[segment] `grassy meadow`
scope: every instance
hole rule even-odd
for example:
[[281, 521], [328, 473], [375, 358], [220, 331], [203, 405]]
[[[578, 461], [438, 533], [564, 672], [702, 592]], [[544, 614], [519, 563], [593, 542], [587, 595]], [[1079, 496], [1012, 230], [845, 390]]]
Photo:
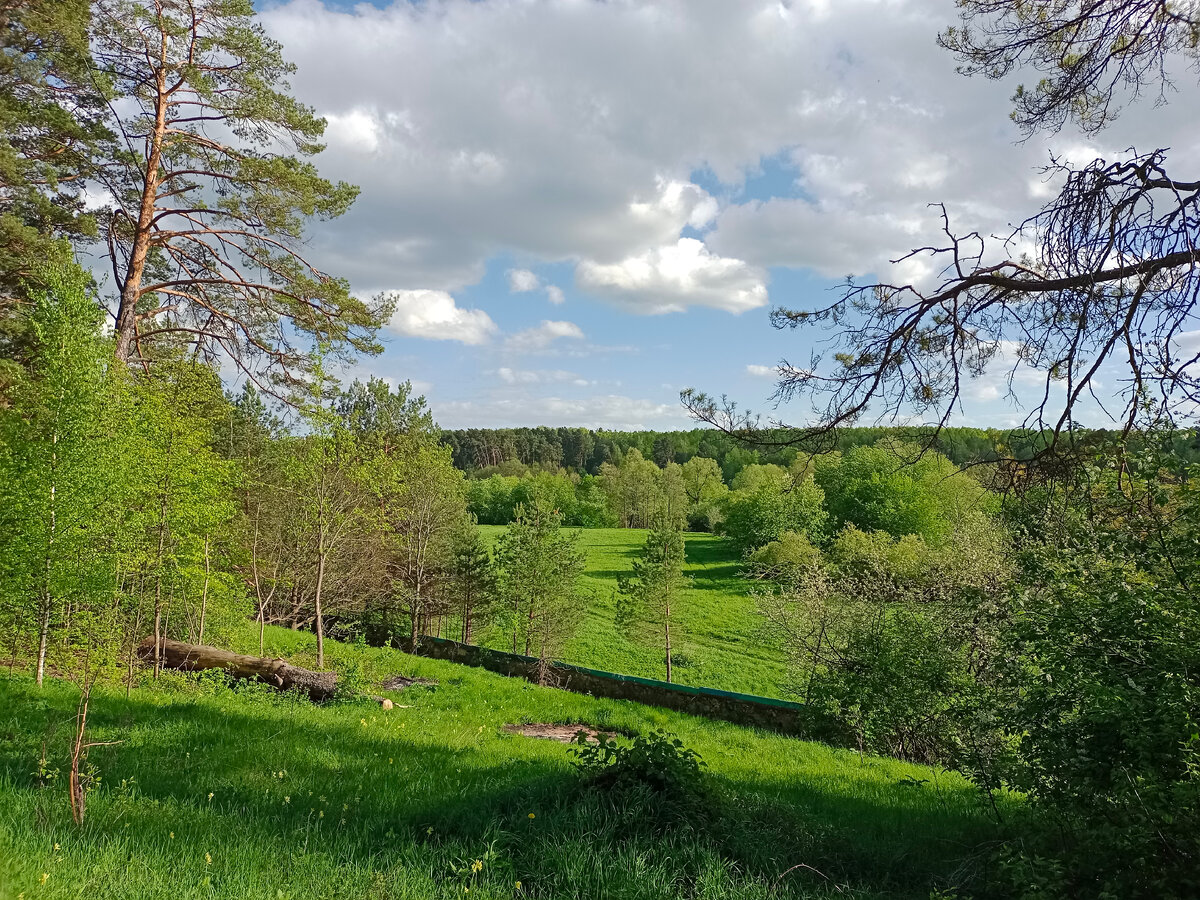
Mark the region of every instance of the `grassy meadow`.
[[[365, 686], [396, 673], [439, 680], [390, 695], [399, 706], [387, 712], [366, 699], [316, 706], [252, 684], [233, 691], [217, 677], [166, 676], [154, 685], [145, 676], [127, 700], [121, 687], [98, 687], [92, 703], [90, 740], [122, 742], [93, 750], [89, 759], [99, 777], [82, 828], [72, 824], [65, 780], [78, 688], [52, 679], [41, 692], [23, 675], [0, 679], [0, 900], [183, 898], [594, 898], [920, 897], [976, 874], [978, 850], [997, 835], [973, 787], [959, 776], [643, 706], [570, 694], [454, 664], [330, 642], [330, 665]], [[708, 819], [657, 823], [631, 800], [599, 795], [581, 782], [565, 745], [506, 733], [502, 725], [529, 722], [582, 722], [632, 735], [666, 728], [702, 755], [713, 794]], [[305, 665], [315, 661], [312, 635], [271, 628], [267, 651]], [[240, 649], [257, 649], [249, 630]]]
[[[682, 592], [672, 614], [674, 680], [679, 683], [766, 696], [784, 696], [784, 663], [781, 653], [764, 645], [757, 633], [760, 625], [749, 583], [738, 575], [740, 558], [725, 540], [711, 534], [687, 533], [685, 573], [692, 581]], [[562, 658], [567, 662], [607, 671], [660, 679], [666, 676], [662, 650], [635, 641], [614, 625], [617, 578], [632, 573], [632, 565], [648, 534], [643, 529], [581, 529], [580, 547], [587, 553], [587, 568], [582, 582], [592, 598], [577, 635], [566, 645]], [[512, 649], [503, 634], [491, 633], [482, 642], [497, 649]], [[481, 530], [493, 541], [504, 527], [482, 525]]]

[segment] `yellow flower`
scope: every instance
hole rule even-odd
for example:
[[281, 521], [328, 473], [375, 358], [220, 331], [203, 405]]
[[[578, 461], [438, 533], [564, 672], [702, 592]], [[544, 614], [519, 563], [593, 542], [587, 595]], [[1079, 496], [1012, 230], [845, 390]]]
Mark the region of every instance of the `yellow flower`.
[[210, 792], [208, 795], [208, 800], [210, 803], [214, 796], [214, 792]]
[[529, 813], [527, 817], [531, 820], [535, 819], [535, 813]]
[[206, 865], [211, 865], [212, 861], [212, 857], [211, 857], [210, 853], [206, 852], [205, 859]]
[[56, 852], [60, 852], [61, 848], [59, 843], [55, 843], [54, 846], [54, 851]]
[[324, 810], [320, 810], [319, 813], [319, 818], [323, 818], [324, 816]]
[[519, 889], [520, 891], [522, 886], [522, 882], [518, 880], [518, 881], [515, 882], [515, 889], [519, 891]]
[[169, 833], [169, 838], [173, 840], [175, 836], [174, 832], [172, 831], [170, 832]]
[[483, 864], [481, 860], [475, 860], [472, 864], [471, 868], [472, 872], [479, 872], [483, 868]]
[[40, 884], [44, 885], [50, 876], [49, 877], [49, 873], [42, 873], [40, 880]]
[[290, 796], [285, 796], [284, 799], [284, 803], [286, 804], [290, 804]]

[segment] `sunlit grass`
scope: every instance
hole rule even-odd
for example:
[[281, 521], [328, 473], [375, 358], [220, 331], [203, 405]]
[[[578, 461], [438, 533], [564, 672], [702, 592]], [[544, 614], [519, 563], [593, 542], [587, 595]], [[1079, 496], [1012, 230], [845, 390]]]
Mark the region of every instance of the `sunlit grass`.
[[[441, 683], [389, 695], [400, 707], [386, 712], [367, 700], [316, 706], [258, 689], [246, 693], [174, 676], [132, 692], [100, 688], [92, 704], [92, 739], [124, 741], [91, 753], [102, 780], [90, 797], [84, 828], [72, 825], [64, 780], [77, 688], [55, 681], [40, 692], [24, 677], [0, 680], [0, 898], [192, 898], [693, 897], [840, 896], [839, 885], [859, 896], [927, 896], [930, 887], [962, 875], [962, 861], [996, 834], [969, 783], [953, 775], [625, 702], [594, 699], [392, 650], [329, 645], [330, 664], [342, 672], [355, 667], [367, 683], [395, 673], [433, 678]], [[506, 734], [501, 725], [527, 721], [584, 722], [632, 734], [665, 727], [703, 755], [716, 795], [713, 821], [656, 832], [626, 808], [582, 788], [565, 746]], [[312, 635], [271, 628], [266, 652], [312, 663]], [[37, 774], [44, 742], [48, 777]], [[253, 649], [254, 636], [247, 631], [240, 649]]]
[[[739, 557], [726, 541], [711, 534], [687, 533], [685, 573], [692, 579], [674, 606], [672, 615], [674, 668], [672, 677], [679, 683], [766, 696], [784, 696], [784, 664], [780, 652], [765, 645], [758, 632], [761, 625], [747, 581], [739, 576]], [[580, 546], [587, 553], [587, 569], [583, 580], [590, 599], [579, 633], [564, 647], [564, 661], [602, 670], [660, 679], [666, 676], [662, 650], [635, 641], [614, 625], [617, 577], [631, 574], [633, 561], [646, 540], [645, 529], [582, 529]], [[499, 649], [512, 649], [502, 634], [487, 634], [484, 642]], [[504, 529], [499, 526], [479, 526], [492, 541]]]

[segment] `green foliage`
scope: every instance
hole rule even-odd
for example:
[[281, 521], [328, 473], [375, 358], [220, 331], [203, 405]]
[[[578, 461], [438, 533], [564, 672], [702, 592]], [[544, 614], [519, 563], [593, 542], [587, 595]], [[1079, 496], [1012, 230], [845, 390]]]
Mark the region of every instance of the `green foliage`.
[[481, 624], [487, 625], [497, 611], [497, 581], [489, 547], [472, 518], [462, 521], [450, 537], [449, 582], [447, 586], [453, 614], [461, 628], [456, 638], [464, 643], [471, 643], [474, 628]]
[[578, 580], [585, 566], [585, 556], [578, 550], [579, 535], [561, 531], [561, 514], [541, 502], [530, 507], [519, 506], [515, 520], [498, 539], [495, 546], [495, 559], [498, 572], [498, 592], [511, 638], [513, 651], [536, 656], [545, 662], [557, 655], [576, 628], [581, 612], [582, 596]]
[[[28, 368], [9, 389], [9, 407], [0, 406], [0, 481], [5, 499], [0, 505], [0, 608], [10, 655], [29, 651], [40, 682], [48, 660], [64, 664], [66, 655], [84, 645], [106, 646], [113, 624], [103, 613], [115, 590], [118, 526], [122, 502], [127, 499], [120, 468], [125, 433], [109, 360], [110, 346], [98, 334], [98, 308], [89, 292], [87, 275], [72, 263], [60, 261], [43, 267], [39, 280], [50, 287], [33, 293], [26, 329], [29, 342]], [[56, 640], [74, 617], [75, 630]]]
[[822, 558], [820, 552], [803, 533], [784, 531], [779, 537], [750, 552], [745, 558], [747, 570], [753, 577], [789, 582], [801, 577], [806, 572], [820, 565]]
[[739, 551], [743, 553], [777, 540], [786, 532], [805, 533], [812, 541], [821, 542], [825, 532], [827, 516], [824, 506], [825, 493], [810, 477], [793, 483], [775, 479], [757, 480], [757, 486], [751, 490], [731, 492], [724, 501], [724, 519], [720, 528]]
[[1021, 584], [1013, 621], [1002, 642], [1002, 689], [994, 713], [1015, 744], [1012, 755], [993, 766], [1012, 784], [1027, 792], [1048, 821], [1045, 830], [1012, 847], [1012, 875], [1028, 896], [1188, 897], [1200, 890], [1200, 634], [1200, 606], [1195, 588], [1200, 571], [1200, 494], [1197, 467], [1184, 465], [1166, 447], [1150, 445], [1136, 452], [1124, 451], [1083, 466], [1073, 478], [1047, 495], [1021, 558]]
[[288, 78], [295, 68], [283, 60], [282, 49], [255, 20], [251, 0], [95, 0], [89, 40], [96, 78], [112, 94], [108, 122], [116, 132], [139, 137], [105, 159], [102, 183], [113, 203], [99, 214], [121, 295], [116, 303], [116, 354], [122, 360], [156, 356], [174, 346], [191, 343], [211, 357], [223, 355], [234, 365], [283, 394], [303, 396], [320, 360], [303, 346], [311, 340], [336, 353], [378, 352], [373, 336], [384, 315], [384, 302], [366, 303], [350, 294], [348, 282], [317, 271], [301, 254], [305, 223], [310, 217], [335, 218], [347, 210], [359, 191], [352, 185], [327, 181], [306, 158], [321, 152], [325, 121], [289, 95]]
[[998, 512], [998, 501], [978, 482], [959, 471], [949, 459], [933, 451], [922, 452], [919, 446], [884, 440], [871, 447], [858, 447], [839, 457], [819, 458], [815, 471], [816, 482], [824, 489], [827, 507], [835, 529], [851, 523], [864, 531], [883, 531], [895, 537], [918, 534], [933, 546], [969, 522]]
[[0, 358], [12, 359], [23, 355], [23, 316], [15, 313], [30, 283], [54, 290], [40, 275], [45, 260], [61, 258], [60, 239], [95, 237], [95, 219], [83, 207], [79, 178], [92, 174], [110, 135], [101, 123], [104, 99], [91, 81], [89, 45], [90, 3], [85, 0], [57, 0], [53, 2], [8, 2], [0, 10], [0, 299]]
[[672, 681], [672, 609], [686, 580], [683, 571], [685, 548], [683, 534], [665, 513], [647, 536], [646, 542], [633, 565], [633, 576], [618, 578], [619, 599], [616, 608], [616, 624], [648, 643], [652, 643], [662, 650], [667, 682]]
[[698, 753], [684, 745], [678, 737], [662, 731], [637, 736], [628, 745], [602, 735], [591, 738], [582, 730], [576, 735], [571, 752], [575, 757], [575, 766], [591, 786], [603, 792], [612, 803], [628, 802], [629, 795], [650, 795], [655, 816], [665, 824], [683, 820], [693, 824], [711, 814], [711, 799], [703, 779], [702, 768], [705, 764]]

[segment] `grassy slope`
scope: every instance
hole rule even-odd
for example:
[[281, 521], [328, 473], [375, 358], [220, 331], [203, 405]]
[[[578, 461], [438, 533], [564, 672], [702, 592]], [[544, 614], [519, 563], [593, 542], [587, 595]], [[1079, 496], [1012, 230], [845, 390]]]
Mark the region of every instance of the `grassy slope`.
[[[63, 774], [77, 693], [69, 683], [51, 682], [40, 694], [27, 678], [0, 679], [0, 898], [89, 898], [438, 898], [469, 897], [690, 897], [845, 896], [828, 885], [848, 885], [855, 896], [927, 896], [931, 885], [943, 883], [979, 843], [995, 836], [969, 784], [955, 776], [632, 704], [575, 695], [395, 651], [330, 645], [330, 665], [374, 680], [394, 672], [438, 678], [441, 685], [391, 696], [412, 707], [385, 712], [369, 702], [336, 703], [320, 708], [259, 689], [248, 695], [169, 676], [155, 689], [100, 692], [92, 703], [92, 739], [125, 741], [91, 752], [102, 779], [81, 830], [71, 824]], [[581, 789], [563, 745], [508, 735], [499, 726], [522, 721], [581, 721], [638, 733], [666, 727], [703, 755], [718, 794], [714, 821], [657, 833], [627, 809]], [[312, 636], [272, 629], [267, 652], [312, 664]], [[35, 773], [44, 740], [55, 777], [41, 787]], [[248, 632], [240, 649], [257, 649]]]
[[[673, 653], [685, 656], [687, 664], [674, 666], [674, 679], [681, 683], [767, 696], [782, 696], [784, 665], [779, 653], [761, 646], [755, 635], [760, 623], [746, 581], [738, 576], [738, 558], [726, 542], [710, 534], [686, 534], [686, 573], [693, 579], [673, 610]], [[563, 656], [566, 661], [602, 670], [662, 679], [665, 675], [662, 651], [655, 646], [639, 644], [614, 626], [616, 578], [632, 573], [632, 562], [645, 541], [647, 531], [636, 529], [583, 529], [581, 543], [589, 558], [584, 583], [593, 596], [578, 636], [568, 643]], [[511, 649], [500, 634], [484, 642], [501, 649]], [[479, 526], [493, 540], [504, 529], [499, 526]]]

